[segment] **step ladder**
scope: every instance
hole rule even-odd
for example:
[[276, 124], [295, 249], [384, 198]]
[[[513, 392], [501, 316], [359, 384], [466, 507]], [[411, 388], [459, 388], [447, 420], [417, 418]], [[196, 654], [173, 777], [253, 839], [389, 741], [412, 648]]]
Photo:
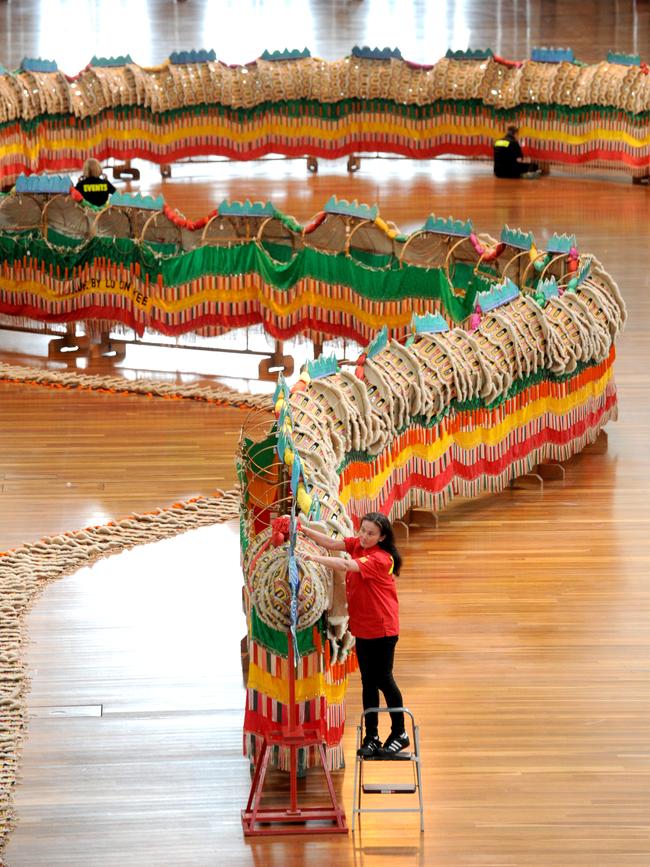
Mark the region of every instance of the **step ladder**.
[[[424, 832], [424, 819], [421, 774], [421, 762], [419, 744], [419, 730], [412, 713], [406, 708], [369, 708], [362, 713], [357, 730], [356, 750], [361, 747], [363, 735], [365, 714], [372, 713], [402, 712], [410, 719], [412, 752], [405, 750], [390, 756], [377, 755], [367, 758], [355, 755], [354, 795], [351, 826], [354, 834], [356, 816], [360, 827], [361, 813], [416, 812], [420, 813], [420, 831]], [[381, 763], [387, 766], [409, 762], [412, 768], [413, 776], [412, 781], [390, 783], [364, 782], [364, 767], [367, 762]], [[362, 795], [417, 794], [419, 806], [394, 808], [386, 807], [376, 808], [362, 807]]]

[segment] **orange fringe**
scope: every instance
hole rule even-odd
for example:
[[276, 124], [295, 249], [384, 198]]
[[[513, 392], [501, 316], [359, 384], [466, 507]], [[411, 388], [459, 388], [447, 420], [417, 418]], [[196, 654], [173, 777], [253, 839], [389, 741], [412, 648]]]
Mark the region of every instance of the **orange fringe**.
[[325, 654], [324, 652], [325, 659], [325, 667], [326, 671], [330, 671], [330, 645], [329, 641], [325, 641]]

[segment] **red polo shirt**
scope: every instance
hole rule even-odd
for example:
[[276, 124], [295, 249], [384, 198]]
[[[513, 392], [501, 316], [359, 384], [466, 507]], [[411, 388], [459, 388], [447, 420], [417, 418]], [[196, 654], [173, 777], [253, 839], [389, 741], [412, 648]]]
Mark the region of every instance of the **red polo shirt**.
[[356, 637], [368, 639], [399, 635], [399, 611], [395, 578], [393, 574], [393, 556], [376, 545], [371, 548], [363, 548], [356, 537], [345, 539], [345, 549], [359, 565], [360, 572], [350, 571], [346, 572], [346, 589], [348, 606], [350, 631]]

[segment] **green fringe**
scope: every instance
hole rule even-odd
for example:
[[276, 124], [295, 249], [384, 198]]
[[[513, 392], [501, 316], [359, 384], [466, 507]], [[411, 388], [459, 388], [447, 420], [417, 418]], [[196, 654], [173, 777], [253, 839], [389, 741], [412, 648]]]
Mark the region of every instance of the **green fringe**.
[[[268, 626], [262, 621], [254, 608], [251, 610], [251, 638], [255, 641], [269, 650], [284, 658], [288, 657], [288, 633], [280, 631]], [[297, 631], [297, 640], [299, 656], [305, 656], [314, 652], [316, 648], [313, 638], [313, 626]], [[318, 628], [322, 630], [319, 622]]]
[[454, 267], [455, 288], [464, 290], [464, 296], [455, 295], [442, 268], [420, 268], [409, 265], [400, 266], [399, 259], [358, 252], [353, 259], [344, 253], [327, 254], [307, 247], [292, 255], [285, 245], [265, 245], [274, 252], [272, 256], [253, 241], [228, 248], [207, 246], [179, 254], [173, 245], [138, 244], [131, 239], [95, 237], [86, 241], [71, 239], [50, 230], [47, 235], [52, 248], [38, 231], [0, 234], [0, 258], [9, 264], [26, 258], [61, 272], [93, 266], [95, 259], [103, 258], [127, 268], [139, 263], [142, 279], [146, 276], [155, 284], [160, 276], [165, 287], [179, 286], [208, 274], [225, 276], [256, 274], [268, 285], [289, 292], [301, 280], [310, 278], [328, 284], [347, 286], [358, 294], [375, 302], [400, 301], [409, 298], [435, 299], [440, 301], [450, 318], [457, 322], [464, 320], [473, 309], [475, 294], [484, 287], [480, 277], [475, 277], [472, 265], [457, 262]]
[[445, 114], [469, 117], [488, 117], [496, 119], [502, 124], [510, 120], [528, 118], [559, 119], [577, 125], [600, 117], [607, 121], [618, 118], [639, 129], [646, 128], [650, 115], [648, 110], [636, 114], [615, 106], [593, 104], [576, 107], [556, 103], [542, 104], [522, 103], [510, 109], [497, 108], [478, 99], [457, 100], [441, 99], [424, 105], [400, 103], [389, 99], [345, 99], [331, 103], [322, 103], [315, 100], [299, 99], [287, 101], [265, 101], [249, 108], [235, 107], [214, 103], [187, 106], [163, 112], [153, 112], [147, 107], [134, 105], [118, 106], [103, 110], [95, 115], [79, 118], [69, 114], [42, 114], [30, 119], [11, 120], [0, 124], [0, 132], [11, 131], [18, 126], [25, 133], [38, 133], [40, 125], [47, 124], [51, 130], [69, 131], [89, 129], [106, 121], [117, 123], [136, 119], [145, 124], [175, 124], [181, 119], [210, 114], [233, 123], [243, 125], [269, 114], [276, 117], [299, 118], [316, 118], [329, 122], [337, 122], [362, 113], [381, 113], [411, 121], [424, 122]]

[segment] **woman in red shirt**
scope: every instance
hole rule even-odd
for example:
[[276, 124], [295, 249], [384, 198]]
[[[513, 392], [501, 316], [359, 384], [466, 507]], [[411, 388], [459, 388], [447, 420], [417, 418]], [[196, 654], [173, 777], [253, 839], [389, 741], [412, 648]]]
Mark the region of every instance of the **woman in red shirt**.
[[[399, 636], [399, 611], [395, 577], [400, 574], [401, 558], [395, 544], [392, 525], [385, 515], [372, 512], [362, 518], [358, 536], [344, 539], [334, 539], [308, 525], [302, 524], [303, 533], [329, 551], [346, 551], [351, 558], [309, 555], [305, 559], [315, 561], [345, 574], [350, 631], [356, 637], [356, 650], [362, 681], [362, 697], [364, 710], [379, 706], [379, 692], [382, 691], [388, 708], [403, 708], [402, 696], [392, 674], [395, 647]], [[391, 712], [391, 734], [382, 746], [378, 733], [378, 713], [365, 714], [366, 733], [358, 754], [366, 758], [378, 754], [395, 754], [410, 745], [404, 726], [404, 713]]]

